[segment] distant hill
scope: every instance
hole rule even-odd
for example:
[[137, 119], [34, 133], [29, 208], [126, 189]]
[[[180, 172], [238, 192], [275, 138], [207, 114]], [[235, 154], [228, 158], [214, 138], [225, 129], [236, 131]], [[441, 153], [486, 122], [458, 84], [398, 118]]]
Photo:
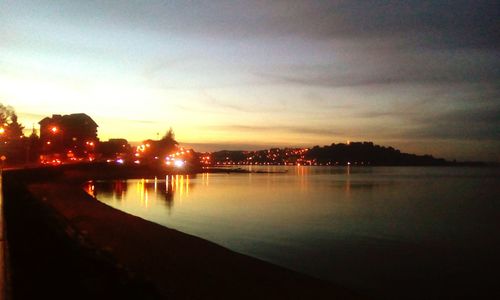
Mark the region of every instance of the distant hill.
[[348, 144], [332, 144], [328, 146], [315, 146], [308, 151], [304, 157], [308, 160], [313, 160], [320, 164], [332, 164], [336, 163], [341, 164], [354, 163], [376, 165], [445, 165], [450, 163], [443, 159], [439, 158], [435, 158], [431, 155], [420, 155], [405, 153], [391, 147], [387, 147], [375, 145], [371, 142], [352, 142]]
[[450, 162], [440, 158], [435, 158], [431, 155], [420, 155], [405, 153], [392, 147], [388, 147], [376, 145], [371, 142], [353, 142], [346, 144], [341, 143], [324, 146], [315, 146], [312, 148], [273, 148], [265, 150], [253, 151], [230, 151], [224, 150], [211, 153], [213, 164], [270, 164], [277, 165], [290, 164], [313, 165], [384, 165], [393, 166], [404, 165], [427, 166], [453, 165], [457, 162]]

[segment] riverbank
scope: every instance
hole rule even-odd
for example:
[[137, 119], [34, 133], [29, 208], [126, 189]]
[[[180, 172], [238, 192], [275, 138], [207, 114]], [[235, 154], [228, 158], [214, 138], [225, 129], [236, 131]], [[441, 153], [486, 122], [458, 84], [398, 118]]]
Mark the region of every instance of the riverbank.
[[354, 294], [343, 288], [237, 253], [205, 240], [179, 232], [127, 214], [112, 208], [92, 198], [81, 189], [76, 171], [61, 173], [48, 175], [43, 173], [17, 171], [4, 175], [6, 206], [7, 236], [10, 242], [11, 254], [12, 293], [15, 299], [26, 299], [30, 296], [56, 298], [95, 298], [192, 299], [345, 299], [354, 298]]

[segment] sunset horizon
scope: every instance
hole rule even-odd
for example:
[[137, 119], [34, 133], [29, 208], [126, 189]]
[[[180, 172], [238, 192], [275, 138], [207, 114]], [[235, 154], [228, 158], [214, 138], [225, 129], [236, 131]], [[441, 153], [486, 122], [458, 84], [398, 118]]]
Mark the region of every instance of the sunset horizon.
[[232, 299], [245, 300], [270, 299], [353, 299], [493, 299], [500, 294], [498, 280], [500, 265], [500, 35], [500, 2], [488, 0], [221, 0], [199, 1], [173, 0], [2, 0], [0, 8], [0, 299]]
[[41, 118], [55, 114], [86, 113], [98, 122], [101, 139], [122, 137], [134, 142], [156, 137], [157, 133], [173, 128], [182, 142], [189, 144], [304, 146], [323, 145], [351, 140], [370, 141], [399, 148], [403, 151], [461, 160], [500, 161], [498, 70], [500, 66], [494, 11], [488, 1], [425, 5], [415, 1], [393, 2], [389, 8], [379, 3], [311, 2], [217, 2], [195, 5], [179, 2], [150, 1], [146, 3], [127, 1], [101, 3], [80, 1], [4, 1], [0, 6], [3, 29], [0, 33], [4, 44], [1, 50], [0, 102], [15, 108], [23, 125], [30, 130]]
[[[186, 147], [191, 147], [197, 151], [202, 152], [211, 152], [225, 150], [230, 150], [253, 151], [274, 148], [308, 148], [316, 146], [323, 146], [333, 144], [353, 142], [372, 142], [381, 146], [394, 147], [406, 153], [413, 153], [419, 155], [431, 155], [438, 158], [443, 158], [449, 161], [455, 160], [464, 162], [471, 161], [494, 162], [500, 162], [500, 157], [496, 160], [496, 153], [492, 147], [492, 153], [483, 157], [473, 150], [479, 150], [476, 144], [466, 145], [473, 154], [465, 155], [460, 155], [448, 150], [443, 150], [443, 146], [447, 141], [426, 140], [408, 141], [397, 139], [384, 139], [378, 140], [368, 137], [337, 137], [333, 136], [320, 138], [315, 141], [311, 139], [307, 142], [303, 141], [299, 137], [291, 140], [279, 139], [274, 139], [271, 141], [264, 139], [260, 141], [248, 142], [248, 139], [222, 140], [212, 140], [190, 141], [183, 138], [183, 136], [179, 135], [176, 129], [170, 126], [156, 130], [152, 127], [147, 131], [131, 138], [126, 134], [106, 135], [101, 132], [110, 132], [105, 129], [100, 124], [97, 131], [99, 139], [103, 142], [110, 139], [125, 138], [131, 145], [136, 146], [149, 139], [157, 139], [164, 135], [171, 127], [178, 137], [179, 142]], [[28, 116], [34, 119], [30, 126], [23, 122], [22, 113], [19, 121], [24, 127], [24, 132], [28, 137], [34, 130], [37, 134], [41, 128], [38, 123], [41, 119], [55, 115], [65, 115], [61, 113], [51, 113], [53, 114], [41, 115], [32, 114]], [[241, 128], [236, 132], [241, 134], [254, 133], [256, 130], [249, 128]], [[487, 150], [484, 144], [480, 150]], [[423, 148], [420, 143], [426, 143]], [[263, 131], [268, 133], [270, 128]], [[123, 120], [124, 124], [129, 121]], [[298, 127], [294, 130], [300, 131]], [[68, 115], [75, 113], [69, 112]]]

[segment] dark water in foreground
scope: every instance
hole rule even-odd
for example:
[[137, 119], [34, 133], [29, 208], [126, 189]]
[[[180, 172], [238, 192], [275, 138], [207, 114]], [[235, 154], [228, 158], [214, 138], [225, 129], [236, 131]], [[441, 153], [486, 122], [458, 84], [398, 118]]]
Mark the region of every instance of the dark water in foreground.
[[86, 189], [101, 201], [126, 212], [181, 231], [213, 241], [236, 251], [315, 276], [333, 281], [375, 295], [402, 297], [412, 296], [419, 297], [438, 291], [445, 296], [450, 293], [473, 296], [480, 292], [492, 293], [499, 267], [500, 233], [500, 169], [488, 168], [396, 167], [334, 167], [261, 167], [257, 169], [289, 172], [266, 174], [201, 174], [194, 176], [169, 176], [165, 178], [90, 182]]

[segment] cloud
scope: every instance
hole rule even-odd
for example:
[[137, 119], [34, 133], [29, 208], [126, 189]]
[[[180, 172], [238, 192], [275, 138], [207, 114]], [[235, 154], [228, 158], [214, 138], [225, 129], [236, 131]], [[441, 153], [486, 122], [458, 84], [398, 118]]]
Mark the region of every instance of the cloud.
[[335, 38], [361, 39], [386, 37], [413, 40], [413, 44], [429, 47], [458, 47], [485, 48], [498, 47], [500, 38], [497, 31], [499, 13], [495, 1], [483, 0], [428, 1], [412, 0], [368, 1], [362, 0], [300, 1], [281, 0], [273, 1], [221, 1], [199, 2], [154, 0], [145, 2], [141, 1], [60, 1], [40, 1], [36, 9], [41, 18], [65, 18], [69, 21], [101, 27], [114, 28], [128, 28], [128, 30], [144, 30], [168, 35], [172, 33], [194, 36], [239, 39], [243, 38], [289, 36], [328, 40]]
[[[490, 0], [421, 1], [409, 0], [253, 1], [215, 1], [203, 2], [154, 0], [148, 1], [125, 0], [121, 1], [29, 1], [17, 0], [0, 4], [0, 17], [3, 22], [0, 37], [8, 42], [0, 52], [5, 76], [22, 76], [37, 82], [44, 78], [61, 80], [74, 79], [77, 87], [87, 80], [89, 89], [96, 78], [101, 82], [113, 81], [155, 89], [152, 96], [161, 95], [161, 100], [140, 98], [148, 106], [168, 100], [170, 109], [186, 116], [204, 116], [198, 122], [211, 126], [222, 120], [238, 124], [220, 125], [211, 129], [260, 133], [264, 140], [274, 132], [286, 137], [310, 135], [315, 139], [350, 134], [372, 138], [487, 140], [498, 139], [498, 120], [500, 69], [500, 36], [498, 32], [499, 11], [495, 2]], [[277, 126], [260, 126], [262, 118], [278, 122]], [[78, 91], [88, 89], [70, 86], [78, 92], [70, 95], [83, 95]], [[138, 119], [136, 125], [156, 122]], [[52, 102], [47, 102], [45, 109], [50, 109]], [[35, 103], [22, 109], [40, 105]], [[129, 114], [137, 116], [137, 110]]]
[[405, 84], [435, 84], [476, 83], [494, 83], [500, 81], [500, 59], [491, 51], [427, 51], [421, 52], [373, 53], [358, 53], [358, 60], [344, 61], [343, 65], [332, 64], [320, 65], [295, 65], [285, 66], [274, 71], [259, 72], [255, 75], [265, 77], [274, 82], [282, 84], [314, 86], [331, 88]]
[[181, 140], [181, 144], [185, 147], [190, 147], [194, 148], [197, 152], [208, 152], [224, 150], [244, 150], [249, 151], [267, 149], [280, 146], [290, 146], [277, 143], [276, 144], [256, 143], [237, 143], [239, 142], [231, 143], [210, 143], [182, 142]]
[[333, 129], [327, 128], [312, 127], [308, 127], [301, 125], [294, 126], [282, 125], [265, 126], [257, 125], [239, 125], [235, 124], [233, 125], [220, 125], [208, 126], [207, 130], [208, 129], [216, 130], [221, 131], [251, 132], [266, 133], [290, 133], [294, 134], [315, 135], [329, 135], [327, 136], [341, 135], [342, 133]]
[[242, 112], [255, 112], [259, 110], [254, 107], [251, 107], [247, 106], [224, 102], [218, 99], [203, 89], [201, 89], [200, 92], [203, 97], [207, 100], [209, 100], [205, 103], [210, 107], [216, 107], [223, 110], [224, 111], [230, 110]]
[[481, 107], [465, 109], [458, 109], [451, 111], [424, 116], [419, 116], [416, 120], [419, 124], [415, 129], [408, 130], [407, 134], [412, 137], [419, 138], [448, 139], [477, 140], [483, 140], [500, 141], [500, 105], [489, 107]]

